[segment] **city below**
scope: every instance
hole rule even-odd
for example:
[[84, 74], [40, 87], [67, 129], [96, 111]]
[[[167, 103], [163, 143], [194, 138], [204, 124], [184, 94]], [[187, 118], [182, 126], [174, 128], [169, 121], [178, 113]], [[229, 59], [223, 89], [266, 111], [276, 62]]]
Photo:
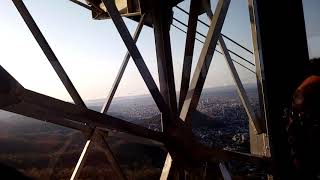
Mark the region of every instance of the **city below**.
[[[0, 162], [5, 165], [16, 169], [31, 178], [40, 179], [47, 177], [51, 179], [69, 179], [80, 155], [86, 140], [80, 132], [37, 120], [7, 112], [0, 111], [0, 126], [2, 130], [0, 133]], [[202, 94], [196, 111], [192, 116], [192, 130], [200, 142], [208, 146], [232, 150], [242, 152], [250, 152], [248, 129], [248, 118], [239, 98], [235, 87], [231, 86], [229, 87], [214, 88], [204, 89]], [[131, 179], [159, 179], [162, 167], [167, 153], [165, 149], [154, 144], [149, 144], [145, 143], [139, 144], [135, 137], [122, 133], [114, 133], [108, 139], [109, 145], [127, 176]], [[122, 119], [157, 131], [161, 131], [161, 116], [159, 111], [151, 96], [145, 95], [139, 96], [115, 98], [108, 111], [108, 114]], [[104, 156], [103, 152], [98, 146], [91, 149], [87, 162], [80, 175], [80, 179], [98, 179], [102, 177], [111, 177], [113, 173]], [[257, 114], [259, 105], [257, 91], [255, 85], [246, 85], [246, 91], [252, 104]], [[243, 164], [232, 164], [232, 173], [237, 174], [250, 173], [254, 167], [249, 166], [243, 166]], [[104, 100], [100, 99], [87, 102], [88, 107], [93, 110], [100, 111]], [[94, 167], [101, 166], [98, 170]]]

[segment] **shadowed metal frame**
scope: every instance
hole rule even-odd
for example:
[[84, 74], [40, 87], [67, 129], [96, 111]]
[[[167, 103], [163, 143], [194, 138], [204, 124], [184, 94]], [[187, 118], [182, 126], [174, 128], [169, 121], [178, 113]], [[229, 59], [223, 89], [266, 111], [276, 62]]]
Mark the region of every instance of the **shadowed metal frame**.
[[[128, 50], [107, 100], [100, 113], [88, 109], [58, 60], [53, 51], [39, 29], [25, 6], [21, 0], [12, 0], [24, 20], [57, 74], [75, 103], [73, 104], [69, 103], [27, 90], [21, 85], [7, 72], [0, 65], [0, 78], [3, 85], [0, 87], [0, 108], [12, 112], [20, 114], [37, 119], [47, 121], [81, 131], [88, 136], [88, 140], [85, 146], [71, 179], [77, 178], [85, 160], [86, 155], [92, 141], [98, 142], [100, 146], [104, 147], [108, 161], [111, 163], [113, 168], [117, 173], [119, 179], [126, 179], [114, 157], [106, 141], [107, 131], [110, 129], [135, 135], [141, 137], [161, 142], [166, 142], [166, 125], [164, 127], [162, 132], [157, 132], [125, 121], [106, 114], [118, 86], [127, 64], [131, 56], [159, 109], [162, 114], [162, 118], [163, 124], [169, 124], [173, 121], [190, 121], [190, 113], [194, 111], [198, 103], [208, 71], [216, 46], [219, 42], [228, 63], [233, 76], [238, 86], [238, 90], [243, 103], [246, 107], [247, 112], [250, 119], [254, 119], [254, 115], [248, 101], [239, 77], [237, 74], [228, 51], [223, 40], [220, 35], [224, 20], [226, 16], [230, 2], [230, 0], [219, 0], [202, 50], [199, 59], [197, 66], [190, 85], [187, 79], [190, 78], [190, 70], [192, 61], [186, 57], [193, 57], [194, 42], [195, 40], [197, 13], [199, 7], [195, 0], [191, 1], [195, 6], [191, 8], [191, 12], [189, 20], [190, 30], [188, 27], [185, 57], [184, 55], [183, 75], [181, 89], [184, 93], [180, 93], [179, 106], [177, 106], [172, 60], [169, 30], [170, 25], [168, 24], [170, 17], [165, 13], [161, 11], [155, 11], [153, 15], [155, 38], [156, 42], [159, 78], [160, 78], [160, 92], [154, 81], [136, 45], [137, 39], [141, 31], [143, 24], [144, 15], [143, 15], [133, 38], [132, 38], [115, 5], [113, 0], [102, 0], [106, 7]], [[231, 157], [216, 157], [211, 159], [234, 159], [252, 162], [259, 162], [262, 157], [243, 153], [231, 152], [222, 150], [219, 152], [229, 154]], [[161, 178], [167, 178], [172, 162], [170, 155], [168, 155]], [[90, 7], [78, 1], [72, 0], [71, 1], [87, 9], [92, 10]], [[254, 127], [259, 127], [256, 123]]]

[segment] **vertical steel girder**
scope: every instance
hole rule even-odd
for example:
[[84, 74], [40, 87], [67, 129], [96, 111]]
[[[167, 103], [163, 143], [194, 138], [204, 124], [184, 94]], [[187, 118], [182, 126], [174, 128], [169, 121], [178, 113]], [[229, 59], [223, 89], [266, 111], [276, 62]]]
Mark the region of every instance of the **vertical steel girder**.
[[256, 25], [259, 24], [259, 19], [255, 18], [255, 13], [257, 10], [253, 2], [253, 0], [248, 0], [249, 10], [249, 14], [251, 25], [251, 29], [253, 42], [254, 56], [256, 71], [256, 75], [258, 91], [259, 99], [260, 109], [262, 116], [263, 119], [266, 120], [266, 109], [265, 96], [265, 92], [264, 94], [265, 87], [263, 87], [265, 78], [262, 66], [263, 62], [261, 51], [258, 50], [261, 49], [261, 40], [259, 32], [259, 26]]
[[213, 18], [203, 47], [191, 82], [187, 95], [181, 110], [180, 117], [184, 121], [189, 119], [190, 114], [195, 110], [199, 101], [200, 97], [204, 84], [206, 78], [208, 73], [209, 67], [213, 57], [218, 40], [228, 9], [231, 0], [219, 0], [214, 14], [214, 18]]
[[[180, 95], [179, 100], [179, 104], [177, 113], [180, 113], [183, 104], [188, 91], [190, 79], [192, 63], [196, 33], [198, 14], [200, 10], [200, 3], [195, 0], [191, 0], [190, 5], [190, 11], [188, 23], [187, 35], [185, 49], [184, 59], [183, 64], [183, 68], [181, 80]], [[169, 153], [166, 158], [160, 179], [166, 179], [170, 176], [169, 175], [172, 170], [171, 166], [172, 164], [172, 159]]]
[[102, 0], [102, 1], [106, 7], [109, 14], [114, 24], [118, 30], [121, 37], [126, 46], [142, 77], [148, 89], [151, 94], [161, 113], [166, 114], [172, 115], [171, 111], [168, 107], [157, 86], [153, 78], [142, 57], [134, 41], [131, 36], [129, 31], [126, 26], [118, 11], [114, 2], [115, 1], [109, 0]]
[[251, 21], [251, 31], [253, 43], [254, 58], [256, 70], [256, 74], [257, 86], [259, 101], [260, 117], [262, 124], [260, 124], [264, 127], [265, 133], [260, 135], [250, 135], [253, 128], [252, 126], [249, 126], [250, 138], [250, 147], [251, 153], [256, 154], [263, 154], [269, 157], [271, 156], [270, 151], [270, 147], [269, 134], [267, 124], [267, 106], [265, 92], [266, 89], [264, 79], [265, 81], [263, 66], [262, 52], [258, 49], [261, 49], [261, 41], [259, 31], [260, 27], [256, 25], [259, 24], [259, 19], [255, 17], [256, 12], [257, 10], [252, 0], [248, 0], [250, 23]]
[[[153, 9], [152, 14], [155, 43], [157, 57], [158, 71], [159, 76], [160, 92], [170, 109], [173, 114], [177, 114], [177, 102], [176, 95], [174, 74], [173, 70], [172, 57], [170, 37], [170, 21], [172, 13], [171, 10], [166, 2], [159, 1], [155, 1], [153, 5]], [[168, 114], [162, 114], [162, 124], [164, 132], [168, 128], [168, 124], [172, 120]]]
[[183, 68], [182, 72], [181, 81], [180, 93], [179, 102], [179, 110], [178, 112], [180, 113], [188, 91], [190, 80], [190, 79], [192, 64], [194, 49], [195, 40], [196, 36], [197, 28], [198, 16], [200, 9], [200, 3], [195, 0], [191, 0], [190, 7], [190, 11], [189, 15], [188, 24], [187, 34], [185, 48], [183, 64]]
[[[225, 18], [230, 4], [230, 0], [219, 0], [215, 11], [214, 18], [212, 20], [208, 33], [197, 64], [196, 69], [194, 74], [185, 100], [181, 110], [180, 115], [181, 120], [186, 121], [190, 121], [190, 116], [192, 112], [196, 109], [204, 84], [209, 68], [211, 62], [217, 45], [218, 39], [220, 35]], [[172, 159], [169, 153], [166, 158], [166, 161], [162, 171], [161, 178], [167, 178], [169, 174], [172, 163]]]
[[[111, 89], [107, 98], [107, 101], [104, 105], [101, 111], [101, 113], [107, 113], [117, 89], [122, 78], [128, 63], [130, 58], [131, 57], [129, 52], [127, 52], [122, 63], [118, 73]], [[142, 29], [144, 25], [145, 15], [143, 14], [137, 27], [133, 37], [134, 42], [136, 43], [138, 39]]]
[[[286, 128], [283, 122], [283, 111], [291, 106], [291, 100], [294, 92], [298, 86], [306, 76], [306, 69], [309, 59], [302, 0], [291, 1], [287, 0], [281, 1], [272, 0], [266, 1], [252, 0], [248, 0], [249, 4], [250, 18], [251, 24], [255, 58], [258, 75], [258, 84], [262, 90], [264, 96], [260, 97], [264, 103], [263, 111], [264, 110], [270, 143], [271, 156], [273, 160], [273, 174], [275, 179], [301, 179], [292, 168], [292, 164], [286, 136]], [[308, 179], [308, 174], [307, 172], [303, 178]]]

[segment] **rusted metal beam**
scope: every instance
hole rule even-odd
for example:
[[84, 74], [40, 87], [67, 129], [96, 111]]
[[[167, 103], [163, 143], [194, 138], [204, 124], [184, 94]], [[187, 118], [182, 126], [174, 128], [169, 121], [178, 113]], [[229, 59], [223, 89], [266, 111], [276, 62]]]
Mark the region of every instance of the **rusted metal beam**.
[[[130, 58], [131, 57], [129, 52], [127, 52], [122, 63], [118, 73], [111, 89], [107, 98], [107, 101], [103, 106], [101, 113], [106, 113], [108, 110], [110, 106], [116, 91], [122, 78], [128, 63]], [[145, 15], [143, 14], [137, 27], [133, 37], [134, 42], [136, 43], [138, 39], [142, 29], [144, 25]]]
[[50, 63], [62, 82], [69, 93], [75, 104], [79, 105], [83, 107], [87, 107], [86, 106], [70, 79], [51, 48], [34, 20], [28, 10], [24, 4], [22, 0], [12, 0], [12, 1], [22, 17], [31, 32], [39, 45], [46, 56]]
[[[175, 86], [174, 71], [173, 73], [172, 55], [170, 37], [170, 22], [172, 18], [172, 11], [169, 6], [167, 2], [161, 1], [154, 1], [153, 6], [152, 17], [154, 33], [157, 59], [158, 71], [159, 76], [160, 92], [170, 109], [173, 114], [177, 114], [177, 103]], [[162, 114], [162, 129], [165, 130], [170, 122], [171, 121], [170, 116], [166, 116], [165, 114]]]
[[114, 1], [110, 0], [102, 0], [105, 5], [110, 16], [115, 25], [118, 30], [120, 35], [128, 50], [140, 73], [144, 81], [156, 104], [160, 111], [161, 112], [167, 114], [172, 114], [160, 92], [153, 78], [142, 57], [134, 41], [131, 36], [129, 31], [126, 26], [117, 9], [114, 3]]
[[191, 0], [190, 7], [190, 11], [189, 15], [188, 24], [187, 34], [185, 48], [183, 64], [183, 68], [182, 72], [181, 81], [180, 93], [179, 102], [179, 113], [181, 110], [188, 91], [190, 80], [190, 79], [192, 64], [194, 50], [194, 46], [196, 37], [197, 29], [198, 16], [200, 9], [200, 3], [195, 0]]

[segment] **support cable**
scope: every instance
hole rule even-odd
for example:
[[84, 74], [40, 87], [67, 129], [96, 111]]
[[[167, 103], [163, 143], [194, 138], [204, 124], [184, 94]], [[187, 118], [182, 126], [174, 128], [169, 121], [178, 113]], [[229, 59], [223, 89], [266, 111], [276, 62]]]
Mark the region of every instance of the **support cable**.
[[[231, 38], [227, 36], [222, 33], [221, 32], [221, 36], [222, 36], [232, 42], [248, 52], [252, 54], [253, 54], [253, 52], [244, 46], [235, 41]], [[182, 8], [178, 6], [175, 6], [176, 8], [180, 10], [186, 14], [190, 15], [189, 14], [189, 12], [188, 12]], [[199, 19], [198, 18], [198, 22], [199, 22], [207, 27], [210, 27], [208, 24], [203, 21]]]
[[[240, 58], [248, 63], [253, 66], [255, 66], [253, 63], [241, 56], [237, 53], [229, 49], [228, 50], [229, 52], [234, 55]], [[189, 26], [176, 18], [174, 16], [173, 19], [174, 20], [180, 24], [187, 28]], [[198, 34], [204, 38], [205, 38], [207, 37], [203, 34], [197, 31], [197, 35]]]
[[[233, 59], [232, 60], [232, 61], [244, 68], [253, 73], [254, 75], [255, 73], [255, 72], [249, 68], [237, 61]], [[186, 34], [187, 32], [182, 29], [174, 24], [171, 25], [180, 31]], [[197, 38], [196, 39], [197, 41], [203, 44], [205, 43]], [[223, 55], [223, 53], [217, 50], [214, 50], [217, 52], [222, 55]]]

